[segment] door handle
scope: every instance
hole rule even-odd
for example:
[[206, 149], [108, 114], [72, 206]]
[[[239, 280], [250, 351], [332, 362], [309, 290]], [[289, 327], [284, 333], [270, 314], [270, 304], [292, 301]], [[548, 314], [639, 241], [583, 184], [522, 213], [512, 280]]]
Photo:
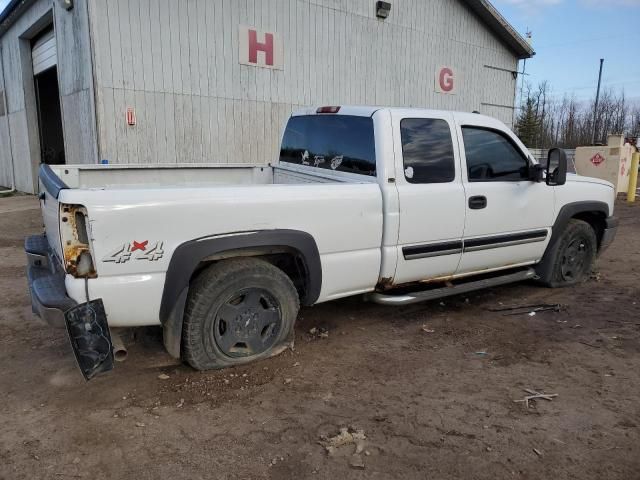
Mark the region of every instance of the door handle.
[[487, 205], [487, 198], [484, 196], [473, 196], [469, 198], [468, 203], [470, 209], [484, 209]]

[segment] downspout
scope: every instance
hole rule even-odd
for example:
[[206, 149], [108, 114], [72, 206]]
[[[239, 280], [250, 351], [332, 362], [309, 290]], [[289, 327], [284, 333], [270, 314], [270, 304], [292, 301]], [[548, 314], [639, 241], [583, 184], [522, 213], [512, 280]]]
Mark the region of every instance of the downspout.
[[11, 189], [0, 190], [0, 195], [6, 194], [10, 194], [16, 191], [15, 180], [15, 173], [14, 158], [12, 146], [12, 140], [9, 116], [9, 106], [7, 100], [5, 74], [5, 70], [3, 60], [4, 59], [2, 46], [0, 43], [0, 69], [2, 73], [3, 98], [5, 114], [7, 126], [9, 150], [10, 156], [11, 178]]

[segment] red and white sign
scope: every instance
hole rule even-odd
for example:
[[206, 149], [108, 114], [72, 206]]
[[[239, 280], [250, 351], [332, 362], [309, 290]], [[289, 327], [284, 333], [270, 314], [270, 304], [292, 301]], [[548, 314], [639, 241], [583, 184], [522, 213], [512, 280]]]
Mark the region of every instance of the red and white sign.
[[248, 65], [283, 70], [283, 43], [278, 33], [263, 31], [254, 27], [239, 25], [239, 64]]
[[136, 118], [135, 111], [133, 107], [128, 107], [126, 111], [126, 119], [127, 125], [131, 126], [135, 126], [137, 122], [136, 123]]
[[458, 84], [460, 80], [458, 74], [454, 68], [449, 66], [441, 66], [436, 69], [435, 82], [435, 91], [439, 93], [448, 94], [456, 94]]
[[604, 162], [606, 160], [605, 159], [600, 153], [596, 153], [590, 160], [590, 161], [594, 166], [598, 166]]

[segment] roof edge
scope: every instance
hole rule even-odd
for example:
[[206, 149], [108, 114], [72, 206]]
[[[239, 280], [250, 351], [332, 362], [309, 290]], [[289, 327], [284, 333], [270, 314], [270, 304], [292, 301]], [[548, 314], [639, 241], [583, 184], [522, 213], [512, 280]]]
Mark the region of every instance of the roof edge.
[[[489, 0], [461, 0], [482, 19], [499, 38], [505, 42], [518, 57], [520, 59], [530, 58], [536, 54], [531, 46], [498, 11]], [[0, 15], [0, 36], [2, 36], [22, 13], [34, 0], [11, 0]]]
[[6, 33], [11, 26], [34, 1], [35, 0], [10, 0], [6, 7], [0, 14], [0, 37]]
[[489, 0], [462, 0], [473, 12], [477, 14], [484, 23], [502, 40], [506, 43], [513, 52], [517, 55], [519, 59], [525, 59], [533, 57], [536, 54], [532, 47], [523, 36], [519, 34], [515, 29], [490, 2]]

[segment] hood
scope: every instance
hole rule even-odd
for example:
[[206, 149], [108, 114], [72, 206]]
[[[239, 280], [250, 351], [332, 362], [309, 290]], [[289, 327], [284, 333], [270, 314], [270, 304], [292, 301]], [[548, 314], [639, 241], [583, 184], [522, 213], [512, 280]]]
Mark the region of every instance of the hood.
[[567, 182], [573, 182], [588, 183], [606, 186], [612, 189], [615, 187], [611, 182], [597, 178], [584, 176], [573, 173], [567, 173]]

